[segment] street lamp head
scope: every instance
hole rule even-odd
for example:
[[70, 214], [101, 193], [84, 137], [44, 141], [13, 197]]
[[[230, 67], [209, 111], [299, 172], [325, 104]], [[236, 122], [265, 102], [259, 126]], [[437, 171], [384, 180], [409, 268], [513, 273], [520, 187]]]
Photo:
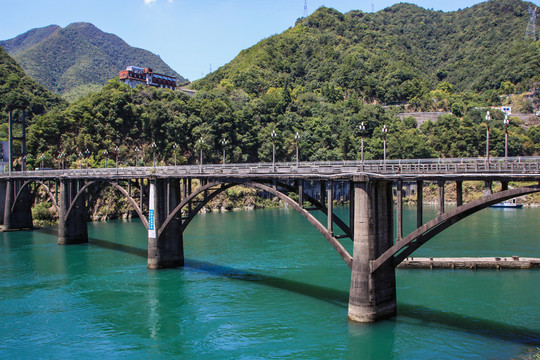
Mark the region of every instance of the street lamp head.
[[300, 138], [300, 136], [298, 132], [296, 132], [295, 137], [296, 142], [299, 142]]
[[103, 153], [106, 157], [108, 154], [108, 150], [104, 150]]
[[485, 117], [486, 122], [487, 122], [491, 120], [490, 111], [488, 110]]
[[115, 150], [114, 148], [115, 152], [117, 152], [119, 151], [119, 147], [117, 146], [115, 146]]
[[504, 125], [507, 126], [509, 125], [509, 121], [508, 116], [509, 115], [505, 114], [505, 119], [503, 121]]
[[173, 145], [173, 149], [177, 149], [178, 147], [177, 143], [174, 143]]
[[386, 125], [383, 125], [382, 132], [385, 136], [388, 132], [388, 127], [387, 129]]
[[365, 125], [363, 121], [359, 126], [360, 131], [363, 133], [365, 130]]
[[154, 150], [157, 146], [155, 142], [153, 142], [151, 146]]
[[224, 138], [223, 137], [220, 141], [220, 142], [223, 146], [227, 145], [227, 140]]

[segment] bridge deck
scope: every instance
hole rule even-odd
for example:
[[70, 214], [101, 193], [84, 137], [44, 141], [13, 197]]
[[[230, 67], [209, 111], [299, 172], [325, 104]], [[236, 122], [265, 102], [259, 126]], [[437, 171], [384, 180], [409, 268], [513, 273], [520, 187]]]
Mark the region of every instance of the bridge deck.
[[413, 180], [417, 179], [428, 180], [498, 180], [502, 181], [509, 180], [535, 181], [540, 178], [540, 157], [519, 158], [495, 158], [487, 162], [483, 159], [474, 158], [460, 159], [429, 159], [407, 160], [369, 161], [301, 162], [297, 163], [280, 163], [240, 164], [163, 166], [151, 167], [130, 167], [17, 171], [0, 174], [0, 178], [50, 179], [59, 178], [125, 179], [157, 177], [200, 177], [230, 177], [237, 180], [243, 178], [255, 179], [259, 178], [322, 179], [351, 180], [357, 178], [383, 178], [391, 180]]

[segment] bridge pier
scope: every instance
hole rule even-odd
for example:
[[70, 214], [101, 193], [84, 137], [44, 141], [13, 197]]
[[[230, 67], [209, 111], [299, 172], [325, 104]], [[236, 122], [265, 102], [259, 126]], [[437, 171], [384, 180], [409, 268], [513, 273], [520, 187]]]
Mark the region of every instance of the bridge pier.
[[165, 221], [170, 213], [180, 202], [180, 185], [179, 180], [161, 179], [150, 179], [150, 193], [149, 206], [148, 229], [148, 256], [147, 265], [150, 269], [180, 267], [184, 265], [183, 239], [183, 235], [181, 231], [181, 214], [180, 212], [171, 220], [166, 228], [160, 233], [159, 228]]
[[396, 315], [397, 307], [396, 302], [395, 271], [393, 261], [389, 260], [375, 272], [371, 273], [370, 262], [376, 259], [393, 245], [393, 213], [392, 182], [382, 180], [378, 181], [367, 180], [354, 183], [354, 235], [353, 259], [348, 312], [349, 319], [359, 322], [372, 322]]
[[3, 223], [3, 228], [7, 230], [22, 229], [33, 229], [32, 214], [31, 210], [33, 199], [30, 190], [27, 186], [21, 189], [23, 182], [17, 180], [9, 179], [5, 186], [5, 201]]
[[58, 245], [64, 245], [88, 243], [88, 236], [87, 221], [88, 219], [86, 203], [86, 198], [84, 193], [79, 194], [79, 190], [81, 186], [82, 181], [78, 180], [62, 179], [60, 183], [59, 217], [58, 224]]

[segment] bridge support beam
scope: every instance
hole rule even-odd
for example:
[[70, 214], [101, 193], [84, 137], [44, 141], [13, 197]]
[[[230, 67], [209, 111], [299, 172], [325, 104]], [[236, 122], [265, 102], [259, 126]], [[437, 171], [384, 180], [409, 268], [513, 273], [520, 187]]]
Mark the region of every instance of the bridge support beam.
[[88, 218], [87, 213], [86, 201], [84, 193], [77, 197], [81, 185], [79, 180], [62, 179], [60, 187], [59, 216], [58, 231], [58, 245], [64, 245], [88, 243], [88, 235], [87, 222]]
[[393, 245], [393, 212], [392, 183], [388, 181], [370, 181], [369, 180], [354, 183], [354, 203], [355, 207], [353, 260], [348, 312], [349, 319], [359, 322], [373, 322], [396, 314], [396, 299], [395, 272], [392, 260], [388, 261], [375, 272], [371, 274], [370, 262], [378, 257]]
[[24, 187], [17, 196], [17, 193], [22, 185], [22, 182], [17, 180], [9, 179], [6, 184], [5, 193], [3, 228], [7, 230], [22, 229], [32, 229], [33, 227], [31, 208], [33, 200], [29, 186]]
[[396, 210], [397, 222], [396, 220], [397, 231], [397, 235], [396, 240], [399, 241], [402, 239], [403, 235], [403, 199], [402, 194], [403, 196], [403, 181], [399, 179], [396, 183], [396, 206], [397, 206]]
[[438, 214], [436, 215], [440, 216], [444, 213], [445, 203], [445, 182], [444, 180], [440, 180], [439, 182], [438, 180]]
[[150, 182], [150, 189], [148, 229], [148, 256], [147, 265], [150, 269], [179, 267], [184, 265], [183, 236], [180, 229], [181, 223], [181, 213], [179, 212], [176, 217], [172, 219], [168, 225], [162, 233], [158, 231], [161, 225], [167, 219], [168, 213], [180, 203], [180, 184], [178, 180], [158, 179], [152, 179]]
[[463, 181], [459, 180], [457, 181], [456, 182], [456, 206], [460, 206], [463, 205]]
[[417, 228], [421, 227], [423, 224], [423, 181], [418, 179], [417, 184]]

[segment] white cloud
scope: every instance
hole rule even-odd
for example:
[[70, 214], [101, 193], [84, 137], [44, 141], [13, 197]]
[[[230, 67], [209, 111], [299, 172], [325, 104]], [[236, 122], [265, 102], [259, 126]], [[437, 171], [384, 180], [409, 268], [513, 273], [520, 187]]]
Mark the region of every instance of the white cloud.
[[155, 4], [157, 0], [144, 0], [145, 5], [150, 6], [155, 5]]

